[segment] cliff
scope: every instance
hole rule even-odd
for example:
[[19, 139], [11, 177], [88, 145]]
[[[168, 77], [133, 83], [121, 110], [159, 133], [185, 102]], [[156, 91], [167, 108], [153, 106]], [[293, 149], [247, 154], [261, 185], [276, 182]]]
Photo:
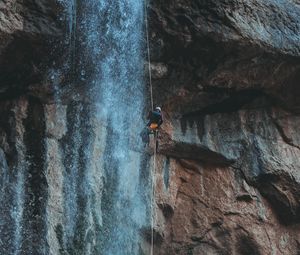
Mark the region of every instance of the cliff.
[[157, 104], [162, 104], [167, 121], [163, 128], [159, 148], [160, 154], [156, 194], [158, 203], [157, 233], [160, 237], [160, 254], [299, 254], [299, 215], [300, 211], [299, 174], [299, 96], [300, 60], [299, 55], [300, 35], [300, 6], [294, 1], [182, 1], [154, 1], [151, 6], [151, 25], [152, 67]]
[[[149, 8], [151, 64], [155, 104], [162, 106], [165, 122], [159, 134], [158, 151], [155, 170], [152, 165], [153, 159], [145, 151], [136, 132], [140, 127], [140, 123], [127, 132], [127, 119], [117, 131], [113, 120], [102, 117], [105, 92], [95, 99], [98, 89], [92, 86], [105, 75], [97, 73], [96, 63], [105, 60], [116, 46], [118, 54], [123, 48], [117, 43], [110, 44], [112, 38], [122, 38], [122, 45], [130, 46], [123, 37], [112, 35], [109, 40], [101, 39], [112, 31], [96, 22], [115, 23], [115, 19], [98, 20], [100, 10], [109, 15], [109, 8], [96, 6], [93, 1], [79, 2], [78, 6], [57, 0], [22, 1], [5, 0], [0, 3], [0, 185], [2, 193], [0, 200], [0, 254], [102, 254], [104, 249], [113, 251], [120, 246], [109, 248], [112, 236], [122, 228], [122, 235], [132, 240], [136, 229], [143, 225], [145, 238], [139, 248], [141, 254], [148, 254], [149, 242], [149, 226], [141, 221], [149, 220], [150, 170], [155, 174], [155, 221], [154, 228], [155, 254], [209, 255], [218, 254], [277, 254], [300, 255], [300, 160], [300, 88], [300, 6], [296, 1], [270, 0], [232, 1], [168, 0], [151, 2]], [[116, 87], [110, 95], [115, 101], [109, 104], [114, 112], [120, 99], [124, 112], [128, 111], [128, 102], [134, 103], [131, 97], [115, 97], [123, 88]], [[119, 166], [127, 157], [131, 160], [127, 167], [128, 173], [121, 171]], [[127, 65], [131, 76], [136, 67], [125, 61]], [[132, 222], [134, 231], [129, 232], [125, 222]], [[123, 76], [119, 63], [113, 63], [116, 70]], [[97, 50], [99, 41], [109, 50]], [[130, 192], [130, 196], [120, 199], [119, 193]], [[127, 60], [133, 56], [121, 51]], [[140, 89], [131, 87], [130, 94]], [[123, 9], [111, 3], [115, 10]], [[141, 27], [130, 28], [132, 33]], [[145, 212], [146, 216], [141, 216], [139, 210]], [[120, 16], [123, 21], [129, 16]]]

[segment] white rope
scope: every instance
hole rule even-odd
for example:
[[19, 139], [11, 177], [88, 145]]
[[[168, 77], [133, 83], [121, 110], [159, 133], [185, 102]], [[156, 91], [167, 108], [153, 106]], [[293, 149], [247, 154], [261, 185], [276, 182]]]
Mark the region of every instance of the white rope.
[[146, 30], [147, 46], [148, 64], [149, 79], [150, 91], [151, 106], [152, 110], [154, 110], [153, 93], [152, 82], [151, 65], [150, 45], [149, 39], [149, 35], [148, 18], [148, 7], [147, 0], [145, 0], [145, 5], [144, 3], [145, 11], [145, 20]]
[[[156, 145], [157, 133], [155, 133], [154, 136], [154, 144], [153, 165], [153, 171], [151, 171], [151, 202], [150, 200], [151, 206], [151, 240], [150, 255], [153, 255], [154, 245], [154, 228], [156, 216], [155, 203], [155, 186], [156, 180], [155, 182], [156, 168]], [[150, 43], [149, 40], [148, 13], [148, 5], [147, 0], [145, 0], [144, 9], [145, 7], [145, 18], [146, 32], [147, 44], [148, 64], [149, 79], [150, 91], [151, 107], [154, 111], [153, 92], [151, 68]]]
[[156, 177], [156, 144], [157, 134], [154, 134], [154, 145], [153, 164], [153, 170], [151, 175], [152, 179], [152, 185], [151, 204], [151, 245], [150, 254], [153, 255], [154, 245], [154, 230], [156, 219], [156, 213], [155, 200], [156, 195], [155, 191]]

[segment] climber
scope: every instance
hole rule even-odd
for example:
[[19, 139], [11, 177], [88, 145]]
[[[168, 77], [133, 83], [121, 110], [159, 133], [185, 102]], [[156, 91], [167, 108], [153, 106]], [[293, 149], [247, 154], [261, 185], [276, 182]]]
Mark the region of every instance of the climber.
[[140, 135], [143, 141], [146, 145], [149, 144], [150, 140], [149, 134], [153, 134], [156, 136], [157, 136], [158, 128], [162, 125], [163, 121], [162, 112], [160, 107], [156, 107], [155, 110], [149, 112], [148, 117], [147, 115], [148, 122], [145, 128], [146, 129], [143, 129]]
[[150, 139], [149, 135], [152, 134], [157, 135], [158, 129], [161, 125], [163, 122], [162, 114], [161, 109], [160, 107], [156, 107], [154, 111], [150, 111], [147, 117], [148, 121], [147, 126], [146, 124], [145, 130], [144, 128], [140, 134], [140, 135], [145, 145], [149, 144]]
[[147, 126], [150, 132], [153, 133], [153, 132], [158, 130], [158, 128], [162, 125], [163, 121], [161, 109], [160, 107], [156, 107], [154, 111], [150, 111], [147, 118], [149, 120]]

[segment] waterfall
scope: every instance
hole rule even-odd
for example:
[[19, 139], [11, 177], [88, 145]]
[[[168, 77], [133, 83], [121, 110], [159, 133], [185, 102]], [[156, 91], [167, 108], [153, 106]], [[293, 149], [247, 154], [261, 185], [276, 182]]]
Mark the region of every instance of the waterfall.
[[136, 0], [57, 0], [65, 10], [60, 19], [65, 22], [66, 36], [61, 43], [54, 46], [54, 52], [58, 51], [61, 55], [47, 71], [45, 84], [49, 86], [47, 93], [53, 90], [53, 95], [45, 100], [33, 95], [14, 100], [9, 104], [5, 104], [4, 114], [0, 120], [4, 123], [9, 122], [7, 135], [1, 134], [1, 146], [8, 143], [10, 148], [5, 151], [0, 148], [1, 193], [0, 198], [0, 254], [10, 254], [19, 255], [28, 254], [37, 255], [58, 254], [111, 255], [138, 255], [145, 249], [144, 240], [145, 229], [149, 229], [149, 155], [145, 154], [139, 134], [144, 126], [144, 112], [146, 103], [144, 73], [145, 42], [144, 37], [144, 2]]
[[[71, 40], [70, 40], [72, 60], [69, 60], [70, 70], [75, 70], [72, 86], [80, 86], [84, 88], [88, 100], [93, 106], [86, 110], [85, 103], [79, 104], [71, 115], [72, 119], [71, 133], [64, 150], [66, 158], [65, 167], [69, 170], [65, 180], [65, 207], [66, 219], [64, 231], [64, 240], [76, 239], [76, 231], [78, 231], [79, 211], [83, 209], [78, 207], [78, 192], [82, 192], [81, 196], [92, 196], [90, 183], [94, 182], [89, 165], [80, 163], [82, 155], [82, 144], [88, 140], [93, 140], [83, 150], [87, 158], [91, 158], [91, 147], [98, 147], [102, 152], [99, 159], [101, 167], [98, 173], [103, 182], [102, 192], [96, 195], [101, 197], [101, 207], [99, 211], [95, 211], [90, 199], [86, 199], [85, 213], [93, 215], [98, 214], [99, 224], [96, 240], [97, 251], [105, 255], [132, 255], [140, 253], [141, 231], [149, 222], [149, 215], [147, 201], [147, 186], [141, 184], [141, 179], [145, 174], [145, 157], [139, 135], [144, 125], [143, 120], [143, 115], [145, 107], [144, 70], [144, 1], [128, 0], [108, 0], [104, 1], [96, 0], [87, 0], [69, 4], [67, 10], [71, 10], [69, 27]], [[89, 123], [92, 119], [100, 128], [95, 129], [102, 133], [95, 146], [95, 141], [98, 134], [82, 135], [82, 128], [84, 122]], [[83, 183], [78, 177], [83, 170], [85, 172]]]
[[140, 165], [141, 155], [139, 151], [141, 147], [139, 134], [143, 126], [144, 94], [142, 42], [143, 31], [143, 2], [134, 0], [123, 1], [106, 1], [99, 5], [99, 19], [101, 26], [98, 45], [94, 49], [104, 55], [98, 65], [99, 98], [98, 113], [102, 117], [107, 129], [106, 145], [104, 154], [105, 187], [103, 197], [103, 227], [101, 239], [104, 253], [108, 255], [123, 254], [138, 254], [140, 229], [145, 224], [146, 214], [146, 206], [142, 198], [142, 194], [145, 190], [140, 189]]

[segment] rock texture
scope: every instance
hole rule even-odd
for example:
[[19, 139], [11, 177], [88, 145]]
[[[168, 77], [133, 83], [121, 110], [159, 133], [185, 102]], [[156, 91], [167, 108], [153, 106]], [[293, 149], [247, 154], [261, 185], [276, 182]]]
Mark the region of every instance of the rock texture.
[[52, 64], [54, 57], [54, 50], [53, 43], [59, 41], [63, 34], [62, 24], [59, 20], [61, 6], [56, 0], [44, 1], [27, 0], [26, 2], [17, 0], [5, 0], [0, 2], [0, 35], [1, 39], [0, 46], [0, 93], [2, 98], [6, 98], [27, 92], [31, 90], [35, 87], [40, 87], [45, 75], [50, 70], [47, 70]]
[[[153, 79], [155, 104], [162, 105], [166, 120], [160, 132], [156, 168], [151, 168], [151, 155], [142, 152], [134, 138], [130, 147], [131, 158], [139, 158], [131, 164], [140, 168], [140, 186], [150, 191], [150, 171], [155, 171], [155, 223], [154, 228], [155, 254], [210, 255], [225, 254], [248, 255], [300, 255], [300, 135], [299, 131], [300, 119], [300, 4], [294, 0], [217, 0], [152, 0], [149, 9], [150, 18], [151, 68]], [[65, 15], [77, 16], [73, 13], [63, 13], [63, 1], [51, 0], [2, 0], [0, 4], [0, 186], [0, 254], [71, 254], [101, 254], [111, 227], [107, 222], [117, 220], [121, 222], [117, 215], [110, 217], [110, 198], [116, 186], [114, 173], [110, 168], [117, 162], [105, 160], [104, 155], [111, 153], [110, 141], [117, 136], [109, 129], [104, 120], [95, 115], [95, 108], [87, 94], [86, 80], [93, 72], [92, 67], [102, 52], [91, 60], [87, 57], [75, 59], [76, 52], [85, 50], [84, 26], [78, 28], [64, 20]], [[150, 228], [141, 230], [145, 238], [140, 254], [148, 254]], [[65, 76], [54, 68], [66, 61], [73, 66], [63, 66], [62, 70], [71, 74]], [[146, 191], [142, 199], [150, 201]], [[70, 78], [79, 82], [69, 84]], [[76, 18], [82, 21], [80, 14]]]
[[65, 61], [65, 55], [60, 54], [69, 43], [64, 41], [68, 33], [62, 1], [5, 0], [0, 2], [0, 123], [1, 194], [0, 233], [0, 254], [32, 254], [36, 255], [81, 254], [99, 254], [99, 227], [101, 223], [101, 205], [102, 179], [100, 165], [103, 160], [100, 149], [103, 143], [101, 125], [96, 119], [91, 117], [93, 110], [91, 104], [83, 101], [84, 94], [73, 101], [75, 90], [66, 97], [57, 93], [61, 88], [54, 87], [64, 79], [54, 68]]
[[152, 69], [154, 80], [156, 103], [162, 105], [167, 122], [160, 133], [159, 150], [160, 154], [156, 188], [157, 206], [157, 223], [156, 230], [161, 239], [157, 244], [157, 254], [299, 254], [300, 179], [299, 170], [299, 92], [300, 58], [299, 54], [300, 36], [300, 5], [295, 1], [181, 1], [153, 1], [150, 8], [151, 24]]
[[[215, 168], [199, 166], [199, 163], [190, 161], [169, 159], [160, 159], [161, 167], [158, 174], [160, 180], [157, 184], [158, 209], [157, 228], [161, 230], [163, 241], [159, 250], [158, 254], [297, 254], [298, 250], [299, 231], [297, 225], [285, 226], [279, 223], [276, 214], [268, 202], [257, 189], [247, 184], [240, 172], [232, 168]], [[165, 175], [169, 175], [169, 179]]]

